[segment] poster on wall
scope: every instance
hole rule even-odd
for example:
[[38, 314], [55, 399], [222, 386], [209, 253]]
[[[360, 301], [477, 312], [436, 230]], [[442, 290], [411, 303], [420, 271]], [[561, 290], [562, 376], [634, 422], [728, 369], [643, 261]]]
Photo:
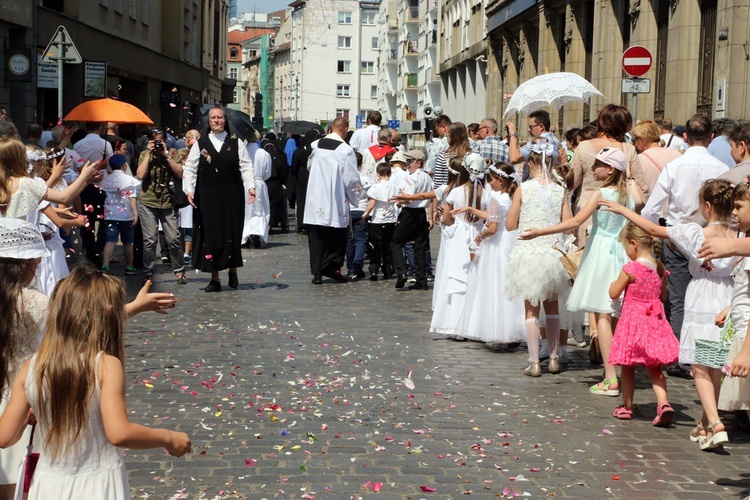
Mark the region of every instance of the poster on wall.
[[90, 61], [85, 61], [84, 76], [84, 97], [95, 97], [102, 98], [106, 97], [106, 86], [107, 66], [106, 62]]

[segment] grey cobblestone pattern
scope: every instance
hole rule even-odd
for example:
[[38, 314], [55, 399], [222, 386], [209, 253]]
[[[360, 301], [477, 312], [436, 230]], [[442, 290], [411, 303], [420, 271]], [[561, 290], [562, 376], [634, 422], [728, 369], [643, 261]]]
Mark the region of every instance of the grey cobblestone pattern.
[[[245, 250], [239, 290], [210, 294], [201, 291], [209, 276], [190, 272], [188, 286], [179, 286], [166, 265], [157, 265], [155, 290], [174, 292], [182, 300], [169, 316], [146, 314], [129, 321], [126, 334], [127, 404], [133, 422], [182, 430], [190, 434], [194, 452], [177, 460], [162, 450], [126, 451], [126, 458], [133, 498], [293, 498], [346, 499], [374, 495], [373, 486], [381, 482], [379, 498], [455, 498], [465, 494], [487, 498], [518, 495], [533, 498], [743, 498], [750, 495], [750, 436], [727, 415], [731, 444], [719, 453], [700, 452], [687, 436], [701, 410], [691, 381], [669, 379], [670, 400], [677, 413], [673, 427], [666, 429], [652, 427], [656, 401], [644, 373], [639, 371], [636, 418], [626, 423], [610, 416], [619, 398], [589, 396], [588, 387], [602, 378], [600, 368], [589, 365], [586, 350], [571, 348], [571, 363], [565, 372], [536, 379], [521, 376], [526, 351], [495, 353], [474, 342], [453, 342], [429, 333], [431, 291], [396, 291], [392, 281], [310, 284], [306, 237], [293, 234], [272, 235], [269, 249]], [[137, 277], [127, 279], [129, 295], [134, 295], [141, 282]], [[439, 244], [433, 234], [434, 257]]]

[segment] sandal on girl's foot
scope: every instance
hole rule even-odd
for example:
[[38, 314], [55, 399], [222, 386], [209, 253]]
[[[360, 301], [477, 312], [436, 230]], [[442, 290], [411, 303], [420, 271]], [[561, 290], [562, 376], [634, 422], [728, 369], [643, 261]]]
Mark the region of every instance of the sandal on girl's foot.
[[620, 405], [615, 408], [613, 415], [616, 418], [623, 420], [631, 420], [633, 415], [633, 408], [628, 408], [623, 405]]
[[[608, 379], [603, 380], [601, 383], [591, 386], [590, 391], [591, 394], [605, 396], [613, 396], [615, 397], [620, 395], [619, 384], [616, 376], [615, 378], [607, 380]], [[611, 389], [611, 386], [615, 384], [619, 385], [616, 389]]]
[[[716, 427], [719, 425], [723, 425], [720, 420], [705, 428], [707, 435], [703, 440], [698, 443], [701, 450], [708, 450], [713, 449], [728, 442], [728, 436], [725, 430], [720, 431], [716, 431]], [[711, 436], [707, 437], [709, 433]]]
[[669, 404], [668, 402], [663, 402], [657, 406], [657, 415], [653, 421], [653, 425], [659, 427], [667, 427], [671, 425], [674, 412], [673, 408]]
[[695, 442], [699, 442], [706, 437], [707, 428], [703, 426], [699, 423], [696, 427], [691, 430], [689, 436], [690, 441]]

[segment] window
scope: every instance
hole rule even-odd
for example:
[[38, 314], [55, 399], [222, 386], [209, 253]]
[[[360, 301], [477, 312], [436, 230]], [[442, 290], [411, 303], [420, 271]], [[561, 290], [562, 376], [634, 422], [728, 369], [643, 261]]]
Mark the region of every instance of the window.
[[232, 67], [234, 68], [229, 68], [229, 78], [237, 79], [238, 77], [238, 68], [236, 68]]
[[350, 65], [351, 61], [347, 60], [339, 60], [337, 63], [337, 71], [340, 73], [350, 73], [351, 69]]
[[347, 12], [342, 11], [338, 12], [338, 24], [352, 24], [352, 12]]
[[136, 0], [129, 0], [129, 16], [130, 18], [135, 20], [137, 17], [137, 13]]
[[349, 109], [337, 109], [336, 112], [337, 119], [339, 117], [342, 117], [348, 120], [349, 118]]
[[235, 47], [232, 47], [230, 50], [230, 58], [234, 59], [238, 58], [239, 54], [239, 50]]
[[348, 49], [351, 48], [351, 44], [352, 38], [351, 36], [338, 36], [338, 48], [344, 48]]
[[233, 103], [237, 103], [239, 102], [238, 97], [238, 91], [235, 89], [233, 92]]
[[374, 62], [370, 61], [363, 61], [361, 64], [361, 73], [364, 74], [374, 74]]
[[350, 97], [350, 85], [346, 84], [338, 84], [337, 87], [337, 97]]
[[99, 0], [99, 4], [104, 7], [108, 7], [108, 1], [106, 0]]
[[142, 19], [141, 17], [142, 24], [147, 25], [149, 24], [149, 5], [148, 0], [142, 0]]
[[375, 12], [363, 12], [361, 17], [362, 21], [361, 25], [375, 25]]
[[379, 46], [379, 42], [378, 37], [372, 37], [371, 40], [371, 49], [374, 50], [378, 50]]
[[123, 4], [122, 0], [115, 0], [115, 12], [119, 14], [122, 14], [123, 12]]
[[377, 85], [372, 85], [371, 88], [371, 97], [372, 99], [376, 99], [378, 96], [378, 89]]

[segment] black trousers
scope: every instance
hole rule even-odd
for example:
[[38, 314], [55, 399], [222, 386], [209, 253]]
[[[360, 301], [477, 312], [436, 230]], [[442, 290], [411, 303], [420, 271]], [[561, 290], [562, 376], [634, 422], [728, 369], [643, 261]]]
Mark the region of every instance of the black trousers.
[[391, 250], [391, 243], [396, 225], [395, 223], [371, 223], [369, 227], [369, 242], [371, 246], [369, 272], [376, 275], [381, 267], [385, 277], [390, 277], [393, 273], [393, 262]]
[[340, 270], [343, 265], [345, 256], [347, 237], [347, 228], [335, 228], [317, 225], [309, 225], [308, 244], [310, 257], [311, 273], [314, 275], [321, 275]]
[[403, 255], [403, 245], [412, 240], [414, 247], [416, 284], [427, 287], [425, 248], [429, 240], [429, 225], [425, 208], [414, 208], [404, 207], [399, 215], [391, 242], [391, 251], [394, 267], [397, 274], [402, 275], [406, 274], [406, 267]]

